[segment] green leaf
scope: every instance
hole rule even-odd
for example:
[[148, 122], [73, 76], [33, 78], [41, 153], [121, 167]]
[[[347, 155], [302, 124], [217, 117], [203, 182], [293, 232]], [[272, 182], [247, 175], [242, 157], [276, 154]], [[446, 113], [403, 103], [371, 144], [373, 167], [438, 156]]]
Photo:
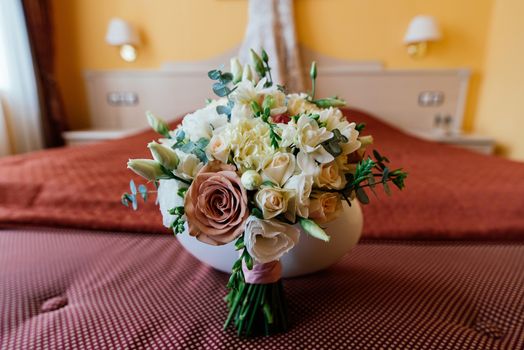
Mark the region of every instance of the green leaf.
[[214, 93], [220, 97], [224, 97], [228, 95], [231, 91], [227, 86], [219, 82], [220, 83], [217, 83], [213, 84], [213, 89]]
[[239, 237], [235, 243], [235, 249], [238, 250], [243, 249], [245, 247], [244, 243], [244, 239], [242, 235], [240, 238]]
[[141, 184], [140, 186], [139, 184], [138, 190], [144, 201], [147, 201], [148, 193], [148, 191], [145, 185]]
[[261, 57], [263, 61], [267, 64], [269, 61], [269, 57], [267, 53], [263, 48], [262, 50]]
[[127, 197], [128, 194], [126, 193], [121, 196], [121, 203], [127, 207], [129, 207], [129, 201]]
[[188, 189], [189, 188], [179, 188], [177, 192], [177, 195], [182, 198], [185, 198], [185, 195]]
[[217, 80], [220, 79], [221, 73], [221, 71], [216, 69], [215, 69], [208, 72], [208, 77], [213, 80]]
[[321, 240], [327, 242], [329, 242], [330, 238], [322, 228], [314, 221], [310, 219], [307, 219], [299, 217], [299, 222], [303, 230], [307, 233], [313, 237]]
[[264, 186], [273, 187], [273, 188], [278, 186], [278, 185], [274, 183], [269, 180], [265, 180], [267, 181], [263, 181], [261, 185], [262, 186]]
[[135, 195], [137, 194], [137, 189], [135, 184], [133, 180], [130, 180], [130, 189], [132, 194]]
[[232, 81], [233, 79], [233, 74], [228, 72], [224, 72], [226, 73], [221, 74], [220, 79], [223, 83], [228, 83]]
[[357, 199], [363, 204], [369, 204], [369, 198], [363, 188], [359, 187], [358, 187], [355, 192]]
[[231, 113], [231, 108], [228, 106], [221, 105], [216, 107], [216, 110], [218, 114], [223, 114], [229, 116]]
[[376, 160], [380, 162], [382, 161], [382, 157], [380, 153], [375, 149], [373, 150], [373, 154]]
[[248, 251], [244, 251], [244, 260], [246, 264], [246, 266], [248, 270], [252, 270], [253, 266], [253, 258], [246, 252]]
[[391, 196], [391, 190], [388, 183], [386, 182], [384, 182], [383, 185], [385, 193], [389, 196]]
[[263, 214], [261, 210], [259, 208], [255, 207], [251, 210], [251, 215], [252, 215], [260, 219], [263, 219]]
[[338, 107], [342, 107], [346, 105], [346, 103], [344, 100], [334, 97], [329, 97], [331, 98], [316, 99], [311, 101], [312, 103], [321, 108]]
[[134, 195], [129, 196], [131, 197], [131, 201], [133, 210], [137, 210], [138, 209], [138, 205], [136, 195], [132, 194]]
[[208, 145], [210, 140], [206, 138], [202, 137], [195, 143], [196, 147], [200, 148], [201, 149], [205, 149]]
[[356, 130], [360, 133], [365, 129], [366, 125], [365, 123], [360, 123], [356, 125], [355, 130]]

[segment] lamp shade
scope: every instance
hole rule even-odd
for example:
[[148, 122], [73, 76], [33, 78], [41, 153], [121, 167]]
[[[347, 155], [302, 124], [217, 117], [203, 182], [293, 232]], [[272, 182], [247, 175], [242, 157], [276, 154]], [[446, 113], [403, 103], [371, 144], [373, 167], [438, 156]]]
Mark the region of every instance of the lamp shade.
[[137, 33], [134, 27], [128, 22], [122, 19], [118, 18], [114, 18], [110, 20], [106, 35], [106, 41], [109, 45], [116, 46], [127, 45], [125, 44], [138, 45], [139, 41]]
[[441, 33], [437, 22], [435, 18], [431, 16], [422, 15], [418, 15], [412, 19], [404, 37], [404, 43], [409, 44], [421, 42], [436, 41], [441, 39]]

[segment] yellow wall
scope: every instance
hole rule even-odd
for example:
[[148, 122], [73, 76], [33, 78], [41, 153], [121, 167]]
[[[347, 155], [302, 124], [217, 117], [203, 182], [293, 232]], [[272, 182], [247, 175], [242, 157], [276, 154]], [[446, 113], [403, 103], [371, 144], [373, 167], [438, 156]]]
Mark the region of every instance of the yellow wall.
[[[82, 69], [143, 68], [154, 68], [169, 60], [186, 60], [207, 58], [225, 51], [239, 44], [242, 39], [247, 19], [247, 0], [53, 0], [55, 11], [58, 77], [63, 90], [72, 127], [77, 128], [87, 126], [87, 112], [81, 73]], [[467, 106], [465, 128], [472, 129], [484, 61], [485, 43], [493, 0], [295, 0], [298, 41], [309, 48], [334, 57], [358, 60], [380, 60], [389, 68], [431, 68], [470, 67], [473, 71], [469, 102]], [[435, 15], [443, 28], [444, 40], [430, 47], [429, 57], [416, 61], [408, 57], [402, 43], [402, 37], [411, 18], [420, 13]], [[118, 16], [129, 20], [141, 29], [145, 43], [140, 48], [138, 61], [132, 65], [120, 60], [115, 49], [104, 44], [104, 36], [108, 20], [114, 16]]]
[[489, 49], [486, 55], [485, 74], [484, 82], [479, 103], [479, 111], [476, 123], [476, 129], [480, 132], [490, 135], [496, 138], [500, 146], [500, 153], [516, 159], [524, 160], [524, 109], [521, 104], [524, 99], [524, 22], [522, 18], [524, 11], [524, 0], [497, 0], [494, 5], [492, 23], [488, 44]]

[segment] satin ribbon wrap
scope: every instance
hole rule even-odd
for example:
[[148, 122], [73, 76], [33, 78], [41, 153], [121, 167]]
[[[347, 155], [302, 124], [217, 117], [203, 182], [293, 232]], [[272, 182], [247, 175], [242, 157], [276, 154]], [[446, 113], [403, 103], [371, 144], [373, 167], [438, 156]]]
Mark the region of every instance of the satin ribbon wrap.
[[248, 269], [244, 261], [242, 264], [242, 268], [244, 276], [245, 282], [251, 284], [269, 284], [277, 282], [281, 278], [282, 272], [282, 266], [280, 261], [272, 261], [272, 262], [260, 264], [255, 264], [251, 270]]

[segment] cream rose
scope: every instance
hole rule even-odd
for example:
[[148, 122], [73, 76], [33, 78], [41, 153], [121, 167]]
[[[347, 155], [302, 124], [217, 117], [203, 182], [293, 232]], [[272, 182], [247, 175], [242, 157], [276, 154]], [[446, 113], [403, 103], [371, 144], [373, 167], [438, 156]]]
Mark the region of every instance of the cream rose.
[[255, 202], [262, 212], [264, 219], [270, 219], [282, 214], [286, 214], [286, 217], [294, 219], [294, 208], [288, 205], [291, 199], [295, 194], [293, 190], [269, 187], [265, 187], [257, 192], [255, 198]]
[[268, 180], [282, 187], [286, 181], [292, 176], [295, 170], [295, 158], [293, 154], [287, 153], [277, 152], [273, 157], [269, 164], [266, 165], [262, 173], [264, 180]]
[[295, 175], [290, 178], [283, 188], [292, 190], [295, 192], [295, 196], [292, 197], [290, 205], [294, 205], [295, 207], [296, 215], [305, 218], [309, 218], [309, 213], [310, 197], [312, 189], [313, 183], [313, 177], [309, 175], [299, 174], [301, 175]]
[[311, 197], [309, 211], [309, 218], [315, 220], [318, 224], [326, 223], [335, 219], [336, 219], [342, 210], [342, 205], [340, 195], [336, 193], [323, 192], [319, 193], [313, 193]]
[[217, 161], [211, 161], [201, 169], [193, 181], [186, 194], [184, 203], [185, 213], [187, 220], [189, 234], [201, 241], [213, 245], [220, 245], [229, 243], [238, 237], [244, 231], [244, 224], [249, 215], [246, 191], [240, 182], [240, 177], [236, 174], [234, 166], [221, 163]]
[[249, 254], [259, 263], [266, 263], [278, 260], [298, 243], [300, 232], [296, 227], [273, 220], [265, 220], [259, 219], [251, 215], [246, 222], [244, 237], [244, 243]]
[[230, 146], [228, 142], [224, 139], [223, 135], [218, 134], [213, 136], [210, 141], [206, 149], [206, 153], [208, 157], [217, 160], [221, 161], [222, 163], [226, 163], [229, 157], [230, 151]]
[[332, 162], [320, 165], [320, 171], [315, 178], [315, 183], [318, 187], [322, 188], [337, 189], [342, 189], [346, 185], [346, 181], [342, 174], [338, 164], [336, 161], [332, 161]]

